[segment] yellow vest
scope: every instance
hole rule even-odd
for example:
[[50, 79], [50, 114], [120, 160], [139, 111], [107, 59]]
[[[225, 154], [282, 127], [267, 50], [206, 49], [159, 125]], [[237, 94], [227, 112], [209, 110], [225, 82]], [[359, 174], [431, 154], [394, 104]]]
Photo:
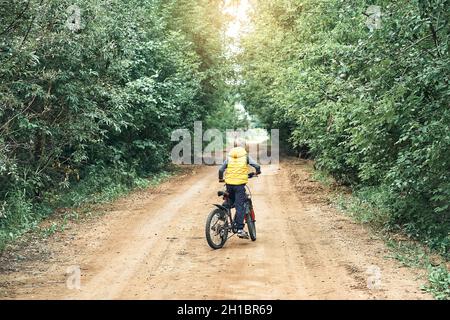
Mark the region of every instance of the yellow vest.
[[248, 172], [247, 157], [247, 153], [245, 149], [241, 147], [238, 147], [231, 149], [228, 158], [228, 162], [225, 174], [225, 184], [236, 185], [246, 184], [248, 181]]

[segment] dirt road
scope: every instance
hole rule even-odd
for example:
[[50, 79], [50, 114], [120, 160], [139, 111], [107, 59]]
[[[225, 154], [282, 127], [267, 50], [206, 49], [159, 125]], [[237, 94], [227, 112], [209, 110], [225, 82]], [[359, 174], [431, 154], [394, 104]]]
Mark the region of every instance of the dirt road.
[[[213, 250], [208, 247], [204, 235], [205, 219], [213, 204], [219, 201], [216, 195], [221, 186], [217, 182], [217, 168], [212, 166], [197, 166], [194, 173], [174, 178], [157, 188], [133, 194], [110, 205], [108, 213], [90, 221], [76, 224], [66, 231], [55, 235], [39, 247], [26, 250], [34, 252], [17, 259], [18, 252], [8, 258], [8, 267], [3, 266], [0, 276], [0, 294], [3, 298], [62, 299], [430, 299], [429, 295], [422, 293], [419, 288], [422, 283], [413, 269], [401, 267], [399, 263], [385, 257], [389, 253], [384, 244], [371, 233], [334, 210], [317, 197], [321, 190], [320, 186], [309, 178], [305, 162], [284, 161], [280, 168], [264, 166], [262, 175], [257, 179], [252, 179], [249, 184], [253, 192], [258, 238], [256, 242], [232, 237], [222, 250]], [[67, 288], [67, 268], [71, 266], [79, 266], [81, 273], [80, 290]], [[368, 286], [368, 279], [374, 279], [374, 286]], [[292, 177], [302, 189], [295, 188]]]

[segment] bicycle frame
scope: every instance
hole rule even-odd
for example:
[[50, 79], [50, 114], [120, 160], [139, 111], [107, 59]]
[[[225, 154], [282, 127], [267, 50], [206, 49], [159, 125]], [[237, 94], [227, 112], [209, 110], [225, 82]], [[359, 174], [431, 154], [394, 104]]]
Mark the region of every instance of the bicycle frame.
[[[233, 217], [231, 211], [233, 207], [231, 203], [230, 202], [229, 196], [227, 192], [223, 192], [223, 199], [225, 203], [230, 205], [226, 205], [214, 204], [216, 207], [224, 211], [225, 211], [227, 218], [227, 224], [226, 229], [231, 230], [234, 235], [237, 231], [233, 224]], [[248, 205], [248, 209], [249, 211], [253, 221], [255, 221], [255, 216], [253, 208], [252, 200], [252, 196], [250, 188], [246, 185], [246, 189], [249, 193], [246, 193], [246, 208]], [[246, 224], [247, 216], [246, 211], [244, 214], [244, 221]], [[233, 235], [229, 236], [230, 237]]]
[[[217, 195], [222, 197], [225, 203], [221, 204], [213, 204], [218, 209], [212, 210], [208, 216], [205, 229], [207, 242], [212, 249], [218, 249], [222, 248], [226, 241], [238, 232], [236, 225], [233, 222], [233, 217], [232, 212], [233, 205], [230, 200], [230, 194], [226, 191], [219, 191]], [[244, 204], [245, 209], [244, 216], [244, 224], [246, 225], [249, 232], [249, 237], [252, 241], [256, 241], [255, 214], [253, 208], [251, 189], [246, 185], [245, 197], [246, 197]], [[249, 174], [249, 178], [253, 177], [256, 174]], [[214, 218], [216, 222], [212, 222]], [[219, 242], [215, 241], [219, 239]], [[231, 230], [231, 235], [229, 234]]]

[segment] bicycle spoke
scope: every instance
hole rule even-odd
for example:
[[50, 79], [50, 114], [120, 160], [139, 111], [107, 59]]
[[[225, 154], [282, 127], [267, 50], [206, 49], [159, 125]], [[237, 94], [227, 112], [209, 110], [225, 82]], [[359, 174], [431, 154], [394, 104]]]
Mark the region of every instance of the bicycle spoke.
[[224, 227], [220, 225], [220, 220], [217, 215], [214, 218], [216, 219], [212, 225], [211, 224], [210, 230], [213, 231], [212, 236], [213, 241], [218, 244], [222, 241], [222, 237], [221, 232], [223, 228], [221, 227]]

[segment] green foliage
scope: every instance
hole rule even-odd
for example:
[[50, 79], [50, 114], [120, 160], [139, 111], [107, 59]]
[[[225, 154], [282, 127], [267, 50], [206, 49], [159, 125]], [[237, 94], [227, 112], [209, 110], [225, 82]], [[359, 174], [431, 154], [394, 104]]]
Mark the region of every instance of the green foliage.
[[100, 198], [111, 198], [137, 185], [145, 185], [143, 178], [165, 169], [173, 142], [169, 139], [174, 128], [192, 128], [194, 120], [204, 120], [219, 109], [227, 92], [224, 80], [228, 67], [222, 56], [221, 32], [224, 22], [220, 10], [220, 1], [190, 0], [67, 1], [7, 0], [0, 3], [0, 205], [2, 216], [0, 220], [0, 242], [33, 226], [41, 217], [49, 214], [56, 203], [65, 206], [76, 206], [87, 201], [96, 201]]
[[408, 241], [398, 241], [391, 239], [386, 239], [392, 253], [391, 257], [399, 261], [403, 264], [409, 267], [424, 269], [427, 271], [428, 279], [428, 284], [423, 286], [422, 289], [432, 294], [436, 300], [450, 300], [450, 272], [443, 262], [436, 260], [436, 256], [429, 252], [430, 250], [417, 243]]
[[245, 114], [241, 114], [237, 111], [232, 103], [225, 101], [222, 107], [218, 109], [206, 118], [205, 122], [207, 127], [211, 128], [215, 128], [224, 132], [229, 129], [231, 130], [245, 129], [249, 127], [249, 123], [247, 118], [246, 118]]
[[443, 266], [436, 267], [430, 267], [429, 274], [429, 280], [430, 284], [427, 286], [425, 286], [425, 289], [433, 294], [436, 299], [441, 300], [450, 300], [450, 272]]
[[46, 228], [41, 231], [42, 233], [45, 237], [49, 237], [56, 233], [58, 230], [58, 224], [55, 222], [53, 222], [50, 226]]
[[389, 226], [390, 216], [390, 211], [386, 208], [385, 203], [388, 192], [381, 187], [366, 187], [354, 191], [351, 196], [347, 195], [341, 195], [337, 198], [336, 203], [337, 207], [349, 215], [355, 220], [361, 223], [369, 223], [374, 226], [385, 229], [387, 231], [391, 231]]
[[[381, 208], [377, 216], [391, 229], [400, 229], [446, 255], [450, 250], [450, 90], [449, 86], [450, 64], [449, 44], [450, 28], [450, 2], [446, 0], [419, 0], [403, 2], [380, 1], [357, 1], [279, 0], [258, 2], [253, 17], [255, 28], [243, 41], [244, 50], [239, 59], [243, 69], [243, 83], [239, 89], [246, 106], [269, 127], [280, 128], [282, 143], [298, 151], [307, 149], [310, 156], [315, 157], [317, 167], [329, 173], [340, 183], [353, 186], [361, 196], [361, 202], [375, 204]], [[367, 26], [365, 13], [369, 5], [380, 5], [382, 13], [381, 28], [371, 31]]]

